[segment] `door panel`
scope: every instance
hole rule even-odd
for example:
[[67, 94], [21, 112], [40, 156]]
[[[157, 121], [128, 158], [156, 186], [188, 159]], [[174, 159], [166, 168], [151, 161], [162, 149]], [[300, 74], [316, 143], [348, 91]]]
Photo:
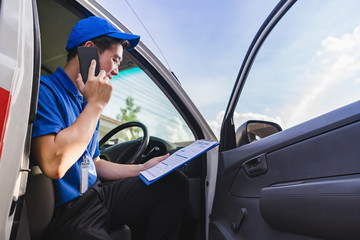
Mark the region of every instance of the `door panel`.
[[[360, 235], [360, 186], [360, 164], [359, 160], [360, 152], [360, 101], [334, 111], [256, 142], [220, 153], [219, 172], [213, 211], [211, 215], [210, 233], [211, 239], [340, 239], [359, 239]], [[244, 169], [244, 163], [257, 157], [265, 158], [267, 166], [267, 171], [259, 176], [253, 177], [249, 176]], [[247, 213], [245, 217], [241, 215], [245, 208]]]
[[360, 179], [359, 175], [348, 177], [336, 177], [331, 179], [321, 180], [307, 180], [297, 183], [288, 182], [288, 185], [282, 184], [261, 189], [260, 205], [261, 213], [266, 222], [277, 230], [302, 234], [328, 239], [359, 239], [359, 234], [360, 218], [359, 214], [360, 206], [360, 197], [359, 193]]

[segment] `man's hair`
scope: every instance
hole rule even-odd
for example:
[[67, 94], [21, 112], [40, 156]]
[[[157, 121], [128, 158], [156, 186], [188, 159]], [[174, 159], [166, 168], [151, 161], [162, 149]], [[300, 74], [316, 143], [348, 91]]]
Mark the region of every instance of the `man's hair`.
[[[109, 50], [112, 49], [113, 44], [121, 44], [123, 47], [125, 49], [129, 47], [130, 47], [130, 43], [128, 40], [118, 39], [107, 36], [100, 36], [90, 40], [88, 41], [92, 41], [98, 49], [100, 54], [104, 52], [105, 50]], [[75, 46], [75, 48], [69, 51], [67, 57], [67, 61], [69, 61], [73, 58], [78, 54], [77, 48]], [[83, 44], [79, 46], [81, 46], [85, 44], [84, 42]]]

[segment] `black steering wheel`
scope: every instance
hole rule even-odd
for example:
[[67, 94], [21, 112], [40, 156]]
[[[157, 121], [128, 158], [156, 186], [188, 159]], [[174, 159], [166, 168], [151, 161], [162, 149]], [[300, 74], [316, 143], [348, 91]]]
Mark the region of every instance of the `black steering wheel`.
[[[133, 127], [137, 127], [141, 128], [143, 132], [143, 137], [138, 141], [140, 141], [140, 145], [133, 156], [125, 163], [130, 164], [136, 164], [141, 163], [141, 159], [148, 145], [149, 141], [149, 137], [147, 129], [145, 125], [139, 122], [138, 122], [132, 121], [134, 122], [127, 122], [116, 127], [106, 134], [99, 142], [99, 148], [101, 149], [104, 144], [114, 135], [119, 132], [127, 128]], [[121, 163], [119, 162], [123, 162], [121, 158], [123, 158], [124, 154], [118, 154], [120, 155], [116, 157], [116, 162]]]

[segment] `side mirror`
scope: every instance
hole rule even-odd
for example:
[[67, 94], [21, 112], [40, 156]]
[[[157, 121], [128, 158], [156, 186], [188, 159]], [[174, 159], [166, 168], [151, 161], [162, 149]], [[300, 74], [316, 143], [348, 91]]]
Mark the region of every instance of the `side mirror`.
[[278, 132], [282, 131], [282, 129], [278, 124], [271, 122], [256, 120], [251, 120], [246, 122], [237, 129], [236, 134], [236, 145], [237, 147], [245, 145], [249, 143], [254, 142]]

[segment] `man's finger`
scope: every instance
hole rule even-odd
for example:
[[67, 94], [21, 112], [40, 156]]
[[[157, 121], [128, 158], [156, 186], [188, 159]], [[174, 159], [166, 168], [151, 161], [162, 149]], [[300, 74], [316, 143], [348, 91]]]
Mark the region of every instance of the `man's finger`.
[[95, 77], [95, 72], [96, 64], [97, 64], [95, 59], [94, 58], [91, 62], [88, 73], [88, 78], [91, 77]]
[[164, 160], [169, 157], [169, 153], [168, 153], [165, 155], [154, 158], [158, 161], [159, 161], [159, 162]]
[[82, 93], [82, 91], [85, 86], [84, 81], [83, 83], [82, 77], [80, 73], [78, 73], [78, 76], [75, 82], [76, 82], [77, 86], [81, 93]]
[[107, 83], [110, 83], [110, 81], [109, 77], [105, 76], [103, 80]]
[[98, 75], [97, 77], [101, 79], [104, 79], [106, 76], [106, 71], [105, 70], [101, 70]]

